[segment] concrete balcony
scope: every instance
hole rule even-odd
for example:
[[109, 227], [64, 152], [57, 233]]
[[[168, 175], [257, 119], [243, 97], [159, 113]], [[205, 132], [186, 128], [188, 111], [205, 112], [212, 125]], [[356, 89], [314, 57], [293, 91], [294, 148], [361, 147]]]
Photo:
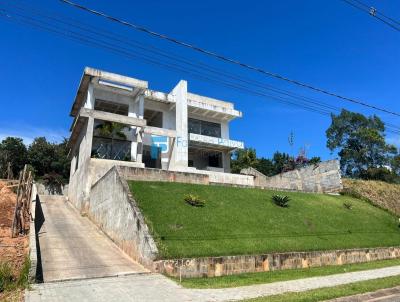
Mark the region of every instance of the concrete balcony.
[[221, 150], [221, 151], [225, 150], [244, 149], [244, 143], [240, 141], [238, 141], [222, 138], [214, 137], [198, 134], [193, 133], [189, 133], [189, 144], [195, 146], [213, 148], [211, 149]]

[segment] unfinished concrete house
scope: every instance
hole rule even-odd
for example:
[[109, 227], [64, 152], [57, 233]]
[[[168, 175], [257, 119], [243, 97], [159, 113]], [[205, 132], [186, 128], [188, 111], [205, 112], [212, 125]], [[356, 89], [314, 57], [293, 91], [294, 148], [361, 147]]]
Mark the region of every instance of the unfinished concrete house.
[[241, 174], [230, 174], [230, 162], [232, 150], [245, 148], [243, 142], [229, 139], [229, 122], [243, 115], [231, 103], [201, 96], [188, 92], [186, 81], [181, 81], [168, 93], [150, 90], [146, 81], [89, 68], [85, 68], [70, 114], [74, 118], [69, 142], [71, 166], [68, 194], [69, 201], [97, 225], [129, 256], [151, 270], [161, 271], [155, 262], [159, 254], [154, 240], [129, 185], [129, 180], [138, 181], [176, 182], [208, 185], [215, 184], [220, 185], [294, 190], [310, 192], [335, 192], [341, 189], [341, 183], [338, 160], [324, 162], [270, 177], [269, 178], [252, 168], [242, 170]]
[[213, 99], [188, 92], [186, 81], [182, 80], [168, 93], [154, 91], [148, 88], [148, 82], [91, 68], [85, 68], [70, 114], [74, 119], [69, 143], [71, 163], [71, 172], [69, 186], [69, 199], [79, 204], [89, 198], [90, 188], [103, 174], [113, 166], [120, 166], [145, 169], [149, 168], [169, 171], [198, 173], [209, 175], [217, 182], [226, 182], [241, 185], [247, 185], [249, 177], [242, 175], [230, 175], [230, 167], [231, 151], [244, 148], [244, 142], [229, 139], [229, 121], [242, 116], [241, 112], [235, 109], [233, 103]]

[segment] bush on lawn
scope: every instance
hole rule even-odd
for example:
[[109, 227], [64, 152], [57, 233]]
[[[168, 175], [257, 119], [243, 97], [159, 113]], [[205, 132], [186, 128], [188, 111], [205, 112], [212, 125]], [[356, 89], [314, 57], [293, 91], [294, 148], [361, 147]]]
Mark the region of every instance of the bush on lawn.
[[191, 194], [187, 194], [186, 196], [185, 194], [184, 200], [190, 205], [196, 207], [204, 207], [205, 205], [205, 201], [201, 199], [198, 195]]
[[288, 196], [284, 195], [273, 195], [272, 198], [273, 202], [277, 205], [281, 207], [288, 207], [289, 205], [290, 198]]
[[346, 209], [351, 210], [353, 208], [353, 204], [351, 202], [345, 201], [343, 204], [343, 205]]

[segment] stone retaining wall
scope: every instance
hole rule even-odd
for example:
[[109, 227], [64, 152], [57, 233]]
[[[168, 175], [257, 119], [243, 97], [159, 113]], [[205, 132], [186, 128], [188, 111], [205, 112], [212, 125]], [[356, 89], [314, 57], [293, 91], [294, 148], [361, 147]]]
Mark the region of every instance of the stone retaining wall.
[[242, 170], [241, 173], [255, 176], [254, 177], [254, 186], [257, 187], [270, 189], [285, 190], [308, 192], [325, 193], [341, 191], [342, 185], [340, 171], [340, 165], [338, 160], [329, 160], [313, 165], [276, 175], [271, 177], [267, 177], [256, 170], [251, 168]]
[[278, 253], [249, 256], [250, 255], [195, 258], [190, 258], [171, 260], [163, 260], [155, 261], [153, 271], [176, 277], [181, 276], [185, 278], [204, 277], [213, 277], [246, 273], [272, 271], [276, 270], [293, 269], [357, 263], [389, 259], [400, 258], [400, 247], [389, 247], [387, 248], [376, 248], [324, 251], [302, 252]]

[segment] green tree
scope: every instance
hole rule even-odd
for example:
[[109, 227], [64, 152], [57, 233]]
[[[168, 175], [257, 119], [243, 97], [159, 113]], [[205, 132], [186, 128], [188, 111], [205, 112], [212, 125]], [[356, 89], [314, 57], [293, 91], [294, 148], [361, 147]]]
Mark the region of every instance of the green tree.
[[283, 153], [276, 151], [273, 155], [272, 161], [275, 169], [274, 174], [277, 174], [295, 169], [295, 162], [293, 157], [292, 157], [288, 154], [283, 152]]
[[267, 176], [271, 176], [276, 174], [275, 171], [275, 167], [273, 161], [270, 159], [262, 157], [262, 158], [259, 159], [257, 165], [256, 163], [255, 169]]
[[326, 132], [327, 138], [327, 147], [332, 151], [337, 150], [340, 157], [341, 168], [344, 174], [348, 176], [358, 177], [370, 168], [377, 168], [389, 164], [391, 158], [396, 152], [396, 148], [390, 145], [385, 142], [385, 127], [380, 118], [375, 115], [368, 117], [361, 114], [348, 111], [343, 109], [339, 115], [332, 114], [332, 123]]
[[11, 163], [11, 167], [14, 177], [18, 177], [18, 173], [22, 170], [24, 166], [27, 162], [27, 149], [23, 142], [22, 138], [12, 137], [6, 137], [0, 144], [0, 177], [7, 177], [7, 166], [9, 161]]
[[68, 142], [68, 141], [65, 137], [62, 142], [58, 144], [54, 144], [54, 152], [55, 156], [54, 160], [51, 165], [52, 171], [58, 174], [65, 180], [69, 179], [70, 163], [70, 159], [69, 161], [68, 154], [69, 150], [67, 146]]
[[391, 164], [392, 171], [398, 175], [399, 177], [400, 175], [400, 154], [397, 154], [397, 155], [393, 157]]
[[246, 148], [242, 150], [239, 150], [241, 149], [235, 151], [232, 162], [231, 163], [231, 167], [232, 173], [240, 173], [240, 169], [251, 167], [256, 168], [258, 161], [255, 149], [251, 148]]
[[55, 149], [55, 145], [47, 141], [45, 137], [38, 137], [33, 140], [32, 144], [28, 147], [28, 158], [29, 162], [35, 170], [35, 174], [40, 177], [47, 173], [51, 172], [53, 169], [52, 164], [57, 161]]

